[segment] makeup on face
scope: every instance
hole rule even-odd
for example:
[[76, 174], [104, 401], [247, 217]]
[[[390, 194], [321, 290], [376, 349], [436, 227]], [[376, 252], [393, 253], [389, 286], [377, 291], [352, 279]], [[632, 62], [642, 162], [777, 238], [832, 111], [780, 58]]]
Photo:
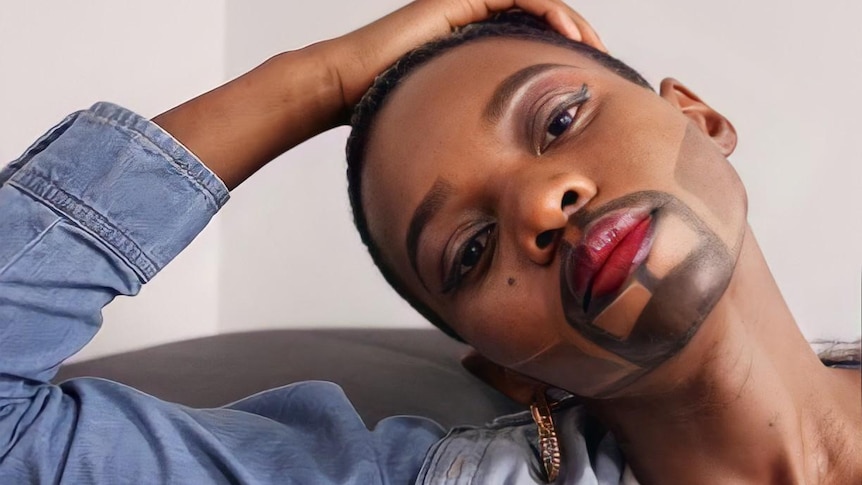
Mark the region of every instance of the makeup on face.
[[[679, 353], [697, 332], [724, 293], [732, 275], [745, 222], [744, 204], [725, 197], [743, 191], [733, 170], [700, 131], [665, 100], [601, 67], [578, 67], [566, 50], [508, 42], [503, 56], [516, 64], [501, 63], [498, 67], [473, 51], [491, 52], [491, 42], [462, 48], [408, 80], [409, 102], [399, 106], [388, 125], [412, 141], [391, 145], [392, 167], [412, 171], [409, 207], [433, 207], [433, 211], [419, 210], [424, 224], [408, 223], [407, 259], [433, 306], [469, 341], [492, 360], [545, 382], [585, 396], [603, 396], [617, 392]], [[518, 233], [518, 227], [551, 229], [557, 234], [538, 246], [554, 248], [545, 259], [526, 241], [539, 241], [540, 229], [531, 234]], [[542, 227], [536, 210], [561, 210], [567, 214], [548, 218], [569, 223]], [[474, 61], [482, 66], [483, 79], [463, 79], [464, 66]], [[554, 191], [557, 202], [527, 207]], [[441, 180], [446, 182], [445, 197], [432, 196]], [[395, 197], [378, 206], [385, 212], [398, 203]], [[568, 183], [577, 203], [564, 203]], [[578, 191], [593, 183], [594, 192]], [[433, 95], [434, 105], [420, 103]], [[410, 153], [404, 146], [422, 146]], [[538, 217], [532, 221], [520, 221], [519, 217]]]
[[[561, 300], [567, 323], [575, 332], [558, 332], [559, 340], [539, 353], [514, 365], [513, 369], [532, 375], [538, 373], [554, 384], [581, 395], [599, 398], [609, 396], [648, 373], [679, 352], [694, 335], [723, 294], [729, 282], [735, 261], [721, 240], [698, 219], [687, 206], [670, 194], [648, 191], [622, 197], [576, 219], [583, 227], [581, 238], [575, 242], [564, 241], [561, 246], [560, 284]], [[570, 359], [580, 353], [578, 373], [553, 367], [566, 355]], [[582, 377], [602, 375], [600, 379]]]
[[[625, 204], [627, 208], [615, 210], [602, 217], [593, 218], [580, 243], [573, 248], [568, 242], [562, 245], [561, 292], [565, 315], [571, 326], [603, 347], [640, 366], [646, 367], [657, 366], [685, 345], [724, 292], [732, 272], [734, 260], [720, 239], [699, 220], [685, 204], [671, 195], [657, 192], [640, 192], [612, 202], [604, 207]], [[650, 293], [651, 297], [626, 334], [609, 331], [601, 325], [612, 325], [608, 312], [614, 312], [613, 306], [630, 305], [629, 299], [638, 300], [641, 307], [645, 298], [644, 292]], [[660, 267], [663, 255], [681, 259], [659, 278], [652, 270], [654, 258]], [[605, 260], [589, 260], [584, 271], [584, 248], [599, 243]], [[674, 243], [677, 237], [690, 240], [692, 234], [696, 236], [693, 247], [681, 247]], [[577, 292], [579, 283], [587, 292], [584, 296]], [[601, 277], [614, 283], [612, 287], [602, 282]], [[664, 221], [673, 221], [664, 231]], [[606, 268], [610, 264], [617, 264], [616, 268]], [[624, 292], [634, 284], [635, 290]], [[592, 279], [581, 276], [593, 274]], [[657, 296], [667, 301], [660, 303]]]
[[633, 271], [642, 263], [649, 251], [652, 239], [652, 219], [650, 207], [645, 206], [616, 210], [595, 219], [583, 230], [583, 236], [578, 244], [574, 246], [566, 243], [562, 258], [562, 270], [565, 286], [572, 298], [579, 302], [584, 312], [590, 311], [590, 302], [597, 302], [615, 294]]

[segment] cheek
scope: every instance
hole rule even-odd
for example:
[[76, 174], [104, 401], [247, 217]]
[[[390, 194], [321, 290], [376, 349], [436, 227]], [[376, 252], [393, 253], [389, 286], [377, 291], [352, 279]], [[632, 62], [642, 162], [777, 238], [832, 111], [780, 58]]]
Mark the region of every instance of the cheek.
[[576, 165], [601, 188], [610, 193], [605, 193], [602, 198], [611, 199], [646, 188], [653, 190], [673, 192], [675, 164], [679, 154], [679, 148], [686, 129], [687, 120], [677, 113], [668, 112], [662, 100], [641, 109], [628, 106], [625, 99], [616, 98], [607, 101], [602, 111], [594, 121], [594, 125], [605, 127], [593, 132], [586, 130], [578, 140], [580, 156]]
[[734, 253], [738, 248], [744, 231], [747, 212], [747, 199], [743, 185], [736, 172], [712, 141], [684, 116], [660, 102], [649, 110], [638, 110], [615, 107], [624, 115], [614, 120], [618, 128], [618, 136], [626, 143], [613, 143], [605, 139], [588, 140], [586, 163], [582, 164], [603, 191], [602, 200], [610, 200], [634, 191], [648, 189], [672, 194], [687, 204]]
[[679, 214], [670, 214], [660, 220], [660, 229], [657, 233], [653, 242], [649, 257], [645, 264], [651, 275], [652, 279], [660, 280], [668, 276], [671, 271], [679, 266], [701, 243], [702, 237], [688, 222], [681, 218]]
[[[597, 345], [572, 329], [563, 315], [558, 285], [545, 289], [541, 282], [516, 279], [516, 285], [497, 285], [484, 291], [484, 297], [464, 298], [469, 302], [458, 314], [458, 331], [474, 348], [492, 361], [538, 380], [583, 396], [594, 396], [606, 391], [618, 383], [639, 372], [641, 369]], [[543, 275], [554, 281], [558, 279], [554, 269], [551, 274]]]
[[737, 252], [745, 226], [747, 211], [747, 197], [741, 181], [737, 173], [713, 143], [698, 131], [694, 124], [689, 124], [681, 144], [674, 169], [673, 179], [679, 188], [680, 196], [716, 234], [733, 253]]
[[562, 320], [558, 288], [543, 289], [542, 285], [535, 282], [529, 283], [524, 277], [512, 276], [515, 281], [513, 285], [508, 285], [508, 275], [501, 284], [487, 284], [476, 291], [464, 296], [452, 321], [457, 322], [458, 331], [472, 346], [486, 357], [499, 364], [510, 367], [528, 359], [541, 352], [559, 340], [559, 330], [553, 322]]

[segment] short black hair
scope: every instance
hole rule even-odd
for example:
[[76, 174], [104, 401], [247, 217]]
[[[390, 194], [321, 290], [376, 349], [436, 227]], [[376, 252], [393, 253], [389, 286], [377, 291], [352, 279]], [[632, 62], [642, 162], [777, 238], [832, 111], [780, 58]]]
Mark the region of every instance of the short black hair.
[[463, 341], [443, 319], [408, 290], [406, 285], [386, 262], [370, 234], [362, 201], [361, 183], [367, 144], [376, 117], [393, 91], [412, 73], [433, 59], [457, 47], [482, 39], [502, 37], [534, 41], [569, 48], [593, 60], [627, 80], [648, 89], [653, 89], [640, 74], [621, 61], [588, 45], [568, 39], [553, 30], [542, 20], [522, 12], [511, 11], [498, 14], [483, 22], [475, 23], [456, 30], [450, 35], [425, 44], [402, 56], [395, 64], [378, 76], [355, 108], [351, 121], [352, 130], [348, 138], [346, 148], [348, 193], [355, 225], [374, 262], [386, 280], [396, 292], [424, 317], [448, 335], [458, 340]]

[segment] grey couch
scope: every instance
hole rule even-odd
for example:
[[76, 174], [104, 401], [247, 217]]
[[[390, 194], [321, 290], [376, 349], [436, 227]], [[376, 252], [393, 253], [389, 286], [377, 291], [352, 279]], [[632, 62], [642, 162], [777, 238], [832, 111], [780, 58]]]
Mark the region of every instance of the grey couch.
[[304, 380], [329, 380], [341, 385], [367, 424], [371, 426], [384, 417], [402, 414], [427, 416], [447, 427], [462, 424], [482, 424], [497, 416], [523, 410], [520, 406], [484, 384], [461, 368], [459, 360], [467, 348], [435, 330], [395, 329], [341, 329], [337, 330], [278, 330], [228, 334], [179, 342], [63, 366], [57, 377], [57, 382], [76, 376], [96, 376], [118, 381], [166, 400], [196, 407], [217, 407], [266, 389]]

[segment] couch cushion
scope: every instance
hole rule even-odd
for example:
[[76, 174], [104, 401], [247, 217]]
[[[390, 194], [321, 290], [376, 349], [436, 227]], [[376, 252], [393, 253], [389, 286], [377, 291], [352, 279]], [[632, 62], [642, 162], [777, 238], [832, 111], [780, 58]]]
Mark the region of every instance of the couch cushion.
[[523, 410], [520, 406], [487, 386], [461, 368], [459, 360], [467, 348], [435, 330], [415, 329], [337, 329], [333, 330], [277, 330], [226, 334], [167, 344], [136, 351], [67, 365], [61, 368], [56, 382], [80, 376], [101, 377], [123, 383], [163, 399], [195, 407], [216, 407], [267, 389], [303, 380], [328, 380], [341, 385], [367, 424], [372, 425], [384, 417], [401, 414], [426, 416], [446, 427], [461, 424], [482, 424], [500, 415]]

